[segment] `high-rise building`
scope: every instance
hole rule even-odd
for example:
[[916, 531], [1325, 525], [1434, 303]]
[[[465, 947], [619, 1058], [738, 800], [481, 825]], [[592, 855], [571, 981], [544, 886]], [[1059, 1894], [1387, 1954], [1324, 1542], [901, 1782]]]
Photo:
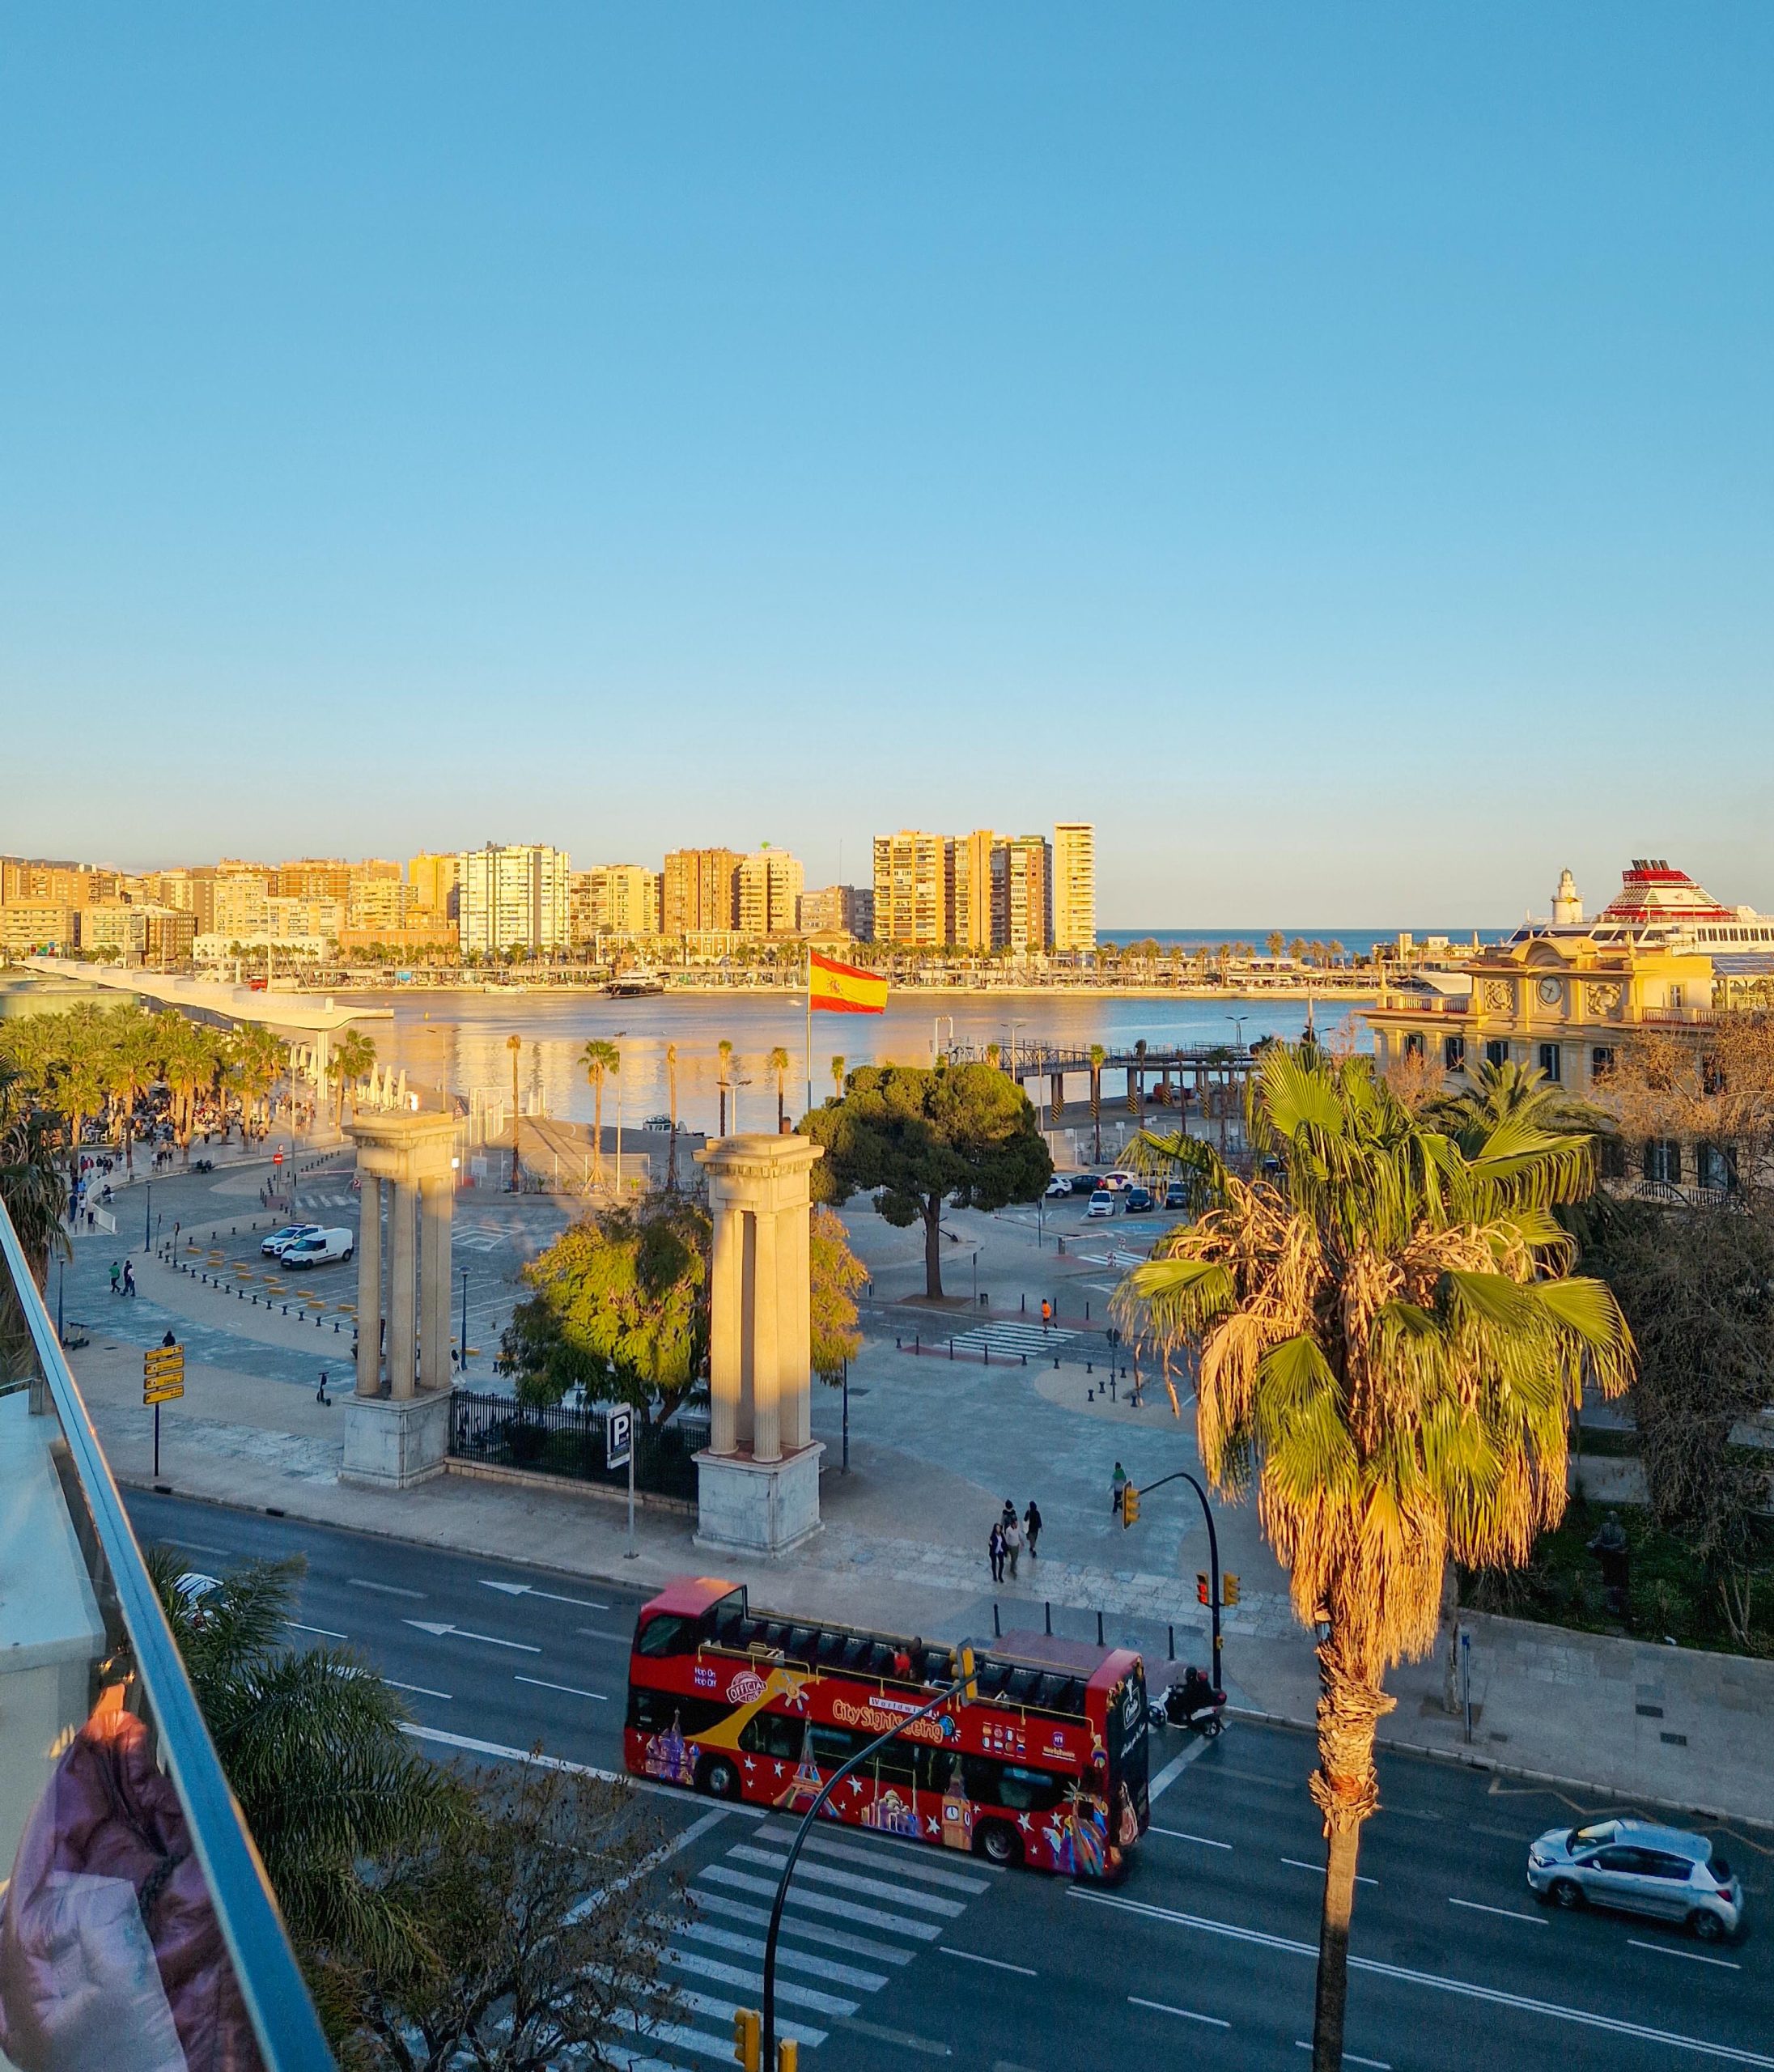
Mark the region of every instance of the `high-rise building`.
[[739, 852], [724, 847], [680, 849], [664, 856], [661, 895], [662, 928], [667, 936], [732, 932], [738, 926], [738, 871], [743, 860]]
[[951, 839], [920, 830], [902, 830], [895, 835], [874, 838], [874, 938], [878, 943], [940, 948], [954, 940], [954, 843]]
[[736, 878], [737, 924], [741, 933], [755, 937], [794, 934], [800, 925], [800, 905], [804, 887], [804, 867], [793, 855], [766, 846], [741, 860]]
[[569, 860], [566, 852], [548, 845], [488, 845], [460, 854], [458, 890], [458, 924], [460, 948], [465, 954], [499, 954], [514, 949], [538, 953], [565, 946], [569, 940]]
[[995, 943], [1021, 953], [1046, 952], [1052, 940], [1051, 889], [1051, 852], [1045, 838], [1033, 835], [1000, 839], [991, 847]]
[[571, 874], [570, 902], [572, 940], [583, 942], [605, 934], [626, 936], [656, 935], [659, 931], [659, 874], [636, 864], [611, 864]]
[[219, 865], [211, 887], [210, 929], [199, 931], [230, 940], [245, 940], [264, 936], [268, 924], [269, 873], [258, 866]]
[[1052, 902], [1054, 949], [1062, 953], [1093, 950], [1097, 942], [1093, 825], [1074, 822], [1056, 824], [1054, 830]]
[[454, 852], [421, 852], [410, 859], [406, 871], [411, 905], [435, 916], [456, 920], [458, 917], [458, 889], [460, 874], [460, 856]]
[[838, 885], [805, 892], [801, 901], [801, 932], [808, 936], [844, 934], [859, 942], [871, 941], [874, 936], [874, 894], [871, 889]]
[[957, 946], [971, 952], [986, 953], [1003, 940], [1001, 932], [994, 926], [992, 859], [998, 842], [991, 830], [978, 830], [966, 836], [956, 838], [953, 843], [953, 941]]
[[410, 890], [402, 880], [398, 865], [374, 864], [353, 868], [349, 874], [345, 925], [351, 933], [392, 937], [405, 929]]
[[269, 890], [279, 898], [348, 899], [352, 868], [342, 859], [306, 859], [289, 861], [276, 868]]

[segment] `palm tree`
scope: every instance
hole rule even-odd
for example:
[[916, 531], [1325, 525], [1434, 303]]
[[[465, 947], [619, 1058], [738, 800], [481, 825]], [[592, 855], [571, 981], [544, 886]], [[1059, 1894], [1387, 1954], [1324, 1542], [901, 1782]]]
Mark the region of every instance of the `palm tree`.
[[584, 1044], [579, 1057], [594, 1093], [593, 1162], [595, 1178], [601, 1186], [602, 1177], [601, 1144], [601, 1110], [605, 1074], [620, 1072], [621, 1053], [615, 1044], [605, 1039], [592, 1039]]
[[1093, 1043], [1089, 1049], [1089, 1098], [1094, 1139], [1093, 1161], [1100, 1165], [1102, 1158], [1101, 1130], [1101, 1071], [1107, 1054], [1105, 1047], [1100, 1043]]
[[834, 1098], [841, 1099], [843, 1094], [845, 1078], [846, 1059], [842, 1055], [834, 1055], [830, 1059], [830, 1067], [834, 1088]]
[[1499, 1064], [1486, 1060], [1471, 1072], [1469, 1088], [1445, 1093], [1425, 1105], [1424, 1119], [1450, 1133], [1465, 1150], [1507, 1120], [1516, 1119], [1550, 1133], [1595, 1135], [1606, 1127], [1606, 1119], [1598, 1110], [1570, 1098], [1539, 1068], [1524, 1066], [1512, 1059]]
[[374, 1068], [377, 1055], [374, 1040], [363, 1032], [350, 1027], [341, 1031], [333, 1046], [330, 1070], [338, 1085], [337, 1124], [343, 1130], [346, 1098], [349, 1090], [354, 1118], [355, 1112], [356, 1084]]
[[667, 1044], [665, 1053], [668, 1080], [669, 1127], [668, 1153], [667, 1192], [675, 1195], [677, 1185], [677, 1138], [678, 1126], [678, 1098], [677, 1082], [678, 1050], [676, 1042]]
[[156, 1036], [150, 1020], [131, 1008], [116, 1010], [111, 1018], [110, 1041], [106, 1064], [108, 1090], [119, 1107], [125, 1149], [126, 1170], [132, 1176], [135, 1111], [139, 1099], [154, 1082], [157, 1072]]
[[1569, 1274], [1573, 1247], [1551, 1212], [1592, 1191], [1594, 1144], [1510, 1115], [1464, 1146], [1410, 1115], [1361, 1057], [1333, 1063], [1320, 1053], [1274, 1044], [1264, 1050], [1251, 1094], [1252, 1136], [1279, 1177], [1240, 1181], [1199, 1140], [1172, 1139], [1165, 1150], [1199, 1172], [1215, 1205], [1127, 1277], [1113, 1301], [1118, 1321], [1166, 1348], [1197, 1354], [1197, 1445], [1215, 1487], [1231, 1495], [1254, 1481], [1263, 1528], [1288, 1571], [1295, 1613], [1319, 1637], [1318, 1768], [1309, 1784], [1328, 1837], [1314, 2047], [1318, 2072], [1341, 2066], [1347, 1941], [1361, 1825], [1378, 1805], [1373, 1749], [1387, 1669], [1433, 1646], [1445, 1565], [1519, 1565], [1565, 1508], [1568, 1420], [1587, 1382], [1611, 1396], [1626, 1386], [1633, 1362], [1631, 1335], [1607, 1287]]
[[784, 1047], [773, 1047], [768, 1054], [767, 1066], [775, 1076], [776, 1085], [779, 1134], [786, 1133], [787, 1127], [786, 1111], [786, 1081], [791, 1062], [788, 1052]]
[[733, 1053], [733, 1045], [728, 1039], [721, 1039], [717, 1047], [719, 1056], [718, 1075], [719, 1112], [719, 1136], [723, 1138], [726, 1136], [731, 1068]]
[[1270, 957], [1279, 959], [1282, 954], [1285, 943], [1284, 935], [1280, 931], [1271, 931], [1266, 938], [1266, 946]]
[[388, 1963], [422, 1961], [426, 1952], [416, 1921], [382, 1881], [363, 1875], [363, 1865], [397, 1847], [449, 1830], [461, 1813], [462, 1787], [452, 1775], [421, 1757], [401, 1731], [407, 1716], [393, 1690], [348, 1648], [291, 1652], [286, 1640], [303, 1564], [300, 1560], [251, 1564], [192, 1605], [178, 1587], [187, 1565], [164, 1547], [150, 1548], [146, 1560], [222, 1762], [299, 1949], [349, 1948], [373, 1951]]
[[46, 1287], [48, 1265], [54, 1252], [67, 1256], [72, 1252], [65, 1225], [70, 1190], [62, 1173], [52, 1119], [28, 1098], [24, 1075], [6, 1060], [0, 1058], [0, 1197], [24, 1250], [40, 1292]]
[[227, 1076], [238, 1088], [241, 1097], [243, 1143], [250, 1136], [254, 1120], [262, 1120], [268, 1127], [269, 1116], [263, 1114], [284, 1062], [283, 1047], [269, 1030], [261, 1023], [237, 1024], [228, 1040], [229, 1062]]

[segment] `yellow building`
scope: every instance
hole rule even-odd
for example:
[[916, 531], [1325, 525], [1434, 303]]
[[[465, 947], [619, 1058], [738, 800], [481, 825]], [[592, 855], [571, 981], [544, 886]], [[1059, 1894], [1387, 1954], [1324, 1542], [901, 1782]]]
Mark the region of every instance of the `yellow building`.
[[1097, 936], [1093, 825], [1087, 823], [1059, 823], [1055, 826], [1052, 864], [1053, 947], [1061, 953], [1094, 950]]
[[1459, 1083], [1484, 1062], [1537, 1068], [1577, 1098], [1586, 1098], [1612, 1068], [1620, 1047], [1640, 1031], [1693, 1029], [1697, 1035], [1715, 1025], [1713, 966], [1707, 954], [1659, 948], [1598, 945], [1585, 938], [1542, 936], [1486, 949], [1461, 967], [1471, 990], [1441, 997], [1384, 986], [1375, 1007], [1366, 1011], [1379, 1069], [1419, 1056]]
[[993, 861], [999, 839], [991, 830], [977, 830], [967, 836], [954, 838], [952, 846], [953, 919], [952, 939], [956, 946], [977, 953], [987, 953], [1001, 940], [1001, 932], [995, 927]]
[[741, 860], [736, 877], [736, 922], [741, 933], [753, 937], [793, 934], [799, 928], [800, 904], [804, 889], [804, 868], [799, 858], [767, 846]]
[[420, 852], [408, 860], [407, 877], [411, 906], [431, 915], [455, 920], [458, 913], [458, 894], [461, 864], [460, 853]]
[[902, 830], [895, 835], [874, 838], [873, 853], [875, 940], [882, 945], [942, 948], [954, 940], [954, 843], [952, 839], [919, 830]]
[[724, 847], [680, 849], [664, 856], [661, 894], [662, 927], [667, 936], [731, 933], [738, 925], [738, 874], [742, 859], [739, 852]]

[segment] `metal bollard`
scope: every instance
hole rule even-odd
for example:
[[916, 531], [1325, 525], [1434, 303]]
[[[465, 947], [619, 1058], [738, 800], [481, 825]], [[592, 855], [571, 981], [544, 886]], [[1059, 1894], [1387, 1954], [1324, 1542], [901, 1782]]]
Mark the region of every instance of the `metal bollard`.
[[954, 1357], [954, 1341], [952, 1335], [949, 1341], [949, 1356], [952, 1363]]
[[1025, 1352], [1021, 1356], [1021, 1364], [1024, 1368], [1027, 1368], [1028, 1361], [1028, 1356]]
[[902, 1339], [900, 1335], [896, 1334], [896, 1349], [902, 1349]]
[[1087, 1360], [1086, 1367], [1087, 1376], [1093, 1372], [1093, 1365]]
[[1001, 1637], [999, 1605], [995, 1599], [993, 1605], [994, 1638]]
[[1084, 1304], [1084, 1320], [1089, 1323], [1090, 1317], [1090, 1305], [1088, 1298]]
[[990, 1361], [989, 1347], [982, 1346], [982, 1365], [989, 1366]]
[[1053, 1368], [1057, 1371], [1060, 1365], [1059, 1357], [1055, 1354], [1053, 1361]]
[[1173, 1625], [1167, 1625], [1167, 1659], [1173, 1661], [1176, 1659], [1174, 1641]]
[[1097, 1613], [1097, 1639], [1098, 1646], [1105, 1645], [1103, 1615], [1100, 1608]]
[[1087, 1389], [1087, 1402], [1093, 1402], [1095, 1399], [1095, 1393], [1093, 1389]]
[[1050, 1601], [1045, 1601], [1044, 1605], [1044, 1621], [1045, 1633], [1049, 1637], [1052, 1636], [1051, 1608]]

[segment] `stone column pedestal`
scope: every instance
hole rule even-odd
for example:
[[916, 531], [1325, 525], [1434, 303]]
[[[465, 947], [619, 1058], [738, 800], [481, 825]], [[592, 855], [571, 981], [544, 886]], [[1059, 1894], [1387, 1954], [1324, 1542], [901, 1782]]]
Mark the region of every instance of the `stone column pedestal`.
[[719, 1550], [772, 1555], [796, 1546], [820, 1529], [818, 1478], [821, 1447], [810, 1441], [809, 1174], [821, 1150], [800, 1136], [728, 1136], [695, 1155], [708, 1174], [714, 1232], [711, 1328], [711, 1445], [698, 1455], [698, 1545]]
[[350, 1396], [347, 1399], [341, 1480], [357, 1486], [393, 1489], [405, 1488], [443, 1472], [448, 1453], [451, 1405], [449, 1391], [422, 1392], [404, 1398]]

